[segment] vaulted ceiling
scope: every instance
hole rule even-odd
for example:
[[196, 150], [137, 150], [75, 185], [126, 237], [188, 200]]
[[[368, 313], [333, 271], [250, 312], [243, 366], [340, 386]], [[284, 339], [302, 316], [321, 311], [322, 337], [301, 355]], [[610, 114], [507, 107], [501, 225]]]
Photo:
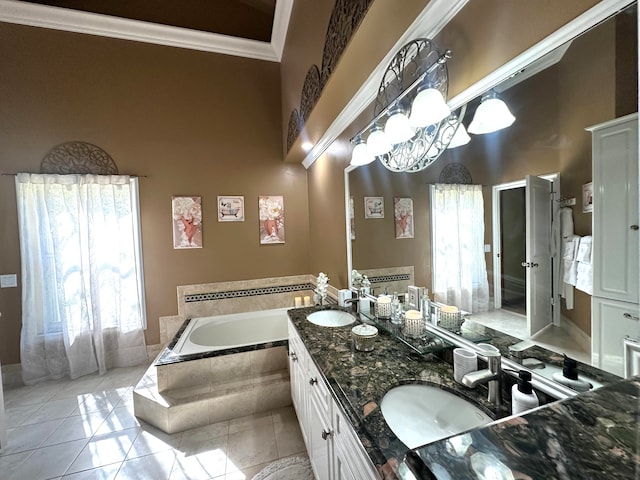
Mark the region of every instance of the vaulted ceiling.
[[185, 0], [175, 1], [163, 0], [0, 0], [0, 21], [132, 40], [267, 60], [277, 62], [281, 60], [290, 15], [294, 0]]
[[188, 0], [174, 1], [140, 0], [131, 1], [121, 0], [117, 1], [109, 0], [24, 0], [28, 3], [60, 7], [73, 10], [148, 22], [249, 39], [270, 43], [276, 0]]

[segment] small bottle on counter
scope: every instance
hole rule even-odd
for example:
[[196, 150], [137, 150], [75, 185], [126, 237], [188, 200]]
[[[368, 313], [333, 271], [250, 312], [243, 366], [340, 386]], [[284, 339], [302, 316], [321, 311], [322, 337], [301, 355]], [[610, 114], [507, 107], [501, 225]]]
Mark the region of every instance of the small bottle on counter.
[[391, 305], [391, 309], [392, 311], [391, 316], [391, 320], [393, 324], [402, 324], [402, 306], [399, 299], [398, 293], [394, 292]]
[[531, 373], [525, 370], [520, 370], [517, 384], [514, 384], [512, 388], [512, 414], [519, 414], [525, 411], [535, 408], [539, 406], [539, 400], [535, 392], [533, 391], [531, 383]]
[[428, 291], [426, 288], [425, 291], [421, 300], [421, 304], [420, 309], [422, 313], [423, 320], [427, 322], [430, 322], [431, 318], [431, 303], [428, 295]]

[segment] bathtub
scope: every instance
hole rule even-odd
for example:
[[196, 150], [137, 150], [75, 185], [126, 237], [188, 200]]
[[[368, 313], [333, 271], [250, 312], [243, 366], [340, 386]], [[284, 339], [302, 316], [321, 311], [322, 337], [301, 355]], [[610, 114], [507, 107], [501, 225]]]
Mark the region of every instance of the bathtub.
[[259, 346], [271, 344], [287, 340], [288, 336], [287, 324], [288, 320], [287, 312], [289, 308], [277, 309], [238, 313], [190, 319], [184, 329], [169, 347], [173, 357], [180, 356], [186, 356], [208, 352], [220, 352], [229, 350], [235, 352], [254, 349]]
[[150, 375], [151, 388], [145, 383], [137, 386], [137, 392], [134, 402], [134, 411], [136, 415], [168, 434], [291, 405], [290, 384], [287, 349], [288, 339], [288, 308], [204, 317], [186, 320], [152, 366], [155, 371]]

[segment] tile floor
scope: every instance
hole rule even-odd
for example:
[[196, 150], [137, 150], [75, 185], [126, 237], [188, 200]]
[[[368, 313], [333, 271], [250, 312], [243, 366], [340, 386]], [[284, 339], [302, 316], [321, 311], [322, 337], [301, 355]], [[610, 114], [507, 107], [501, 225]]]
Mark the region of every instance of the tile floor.
[[307, 455], [293, 407], [287, 407], [169, 435], [137, 419], [133, 414], [132, 390], [147, 367], [139, 367], [114, 369], [103, 376], [91, 375], [73, 381], [63, 380], [5, 390], [5, 405], [8, 424], [8, 445], [0, 451], [0, 480], [41, 480], [48, 479], [113, 480], [136, 479], [170, 480], [187, 479], [248, 480], [273, 460], [294, 455]]
[[507, 310], [494, 310], [485, 313], [477, 314], [473, 314], [470, 318], [475, 321], [489, 327], [520, 339], [528, 339], [542, 347], [558, 353], [565, 353], [569, 356], [587, 364], [591, 364], [590, 351], [583, 349], [585, 348], [571, 336], [568, 331], [560, 327], [552, 325], [544, 329], [532, 337], [527, 336], [526, 316], [511, 312]]

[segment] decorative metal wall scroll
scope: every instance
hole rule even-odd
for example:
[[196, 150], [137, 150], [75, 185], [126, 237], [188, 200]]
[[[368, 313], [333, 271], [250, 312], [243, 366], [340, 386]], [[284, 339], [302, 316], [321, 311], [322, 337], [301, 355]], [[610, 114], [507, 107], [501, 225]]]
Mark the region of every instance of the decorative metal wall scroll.
[[439, 183], [448, 184], [472, 184], [472, 177], [469, 171], [463, 164], [459, 163], [448, 163], [443, 169], [439, 177]]
[[56, 146], [48, 152], [42, 161], [40, 169], [41, 173], [50, 174], [84, 174], [117, 175], [118, 169], [115, 163], [108, 153], [97, 146], [86, 142], [75, 141], [60, 144]]
[[300, 114], [303, 124], [306, 123], [313, 108], [321, 94], [322, 89], [320, 81], [320, 71], [316, 65], [312, 65], [308, 71], [303, 85], [300, 108]]
[[348, 43], [360, 24], [373, 0], [336, 0], [335, 4], [330, 17], [323, 50], [322, 66], [320, 70], [314, 63], [307, 73], [301, 93], [300, 108], [292, 111], [289, 121], [287, 140], [287, 150], [288, 152], [302, 130], [325, 85], [332, 73]]

